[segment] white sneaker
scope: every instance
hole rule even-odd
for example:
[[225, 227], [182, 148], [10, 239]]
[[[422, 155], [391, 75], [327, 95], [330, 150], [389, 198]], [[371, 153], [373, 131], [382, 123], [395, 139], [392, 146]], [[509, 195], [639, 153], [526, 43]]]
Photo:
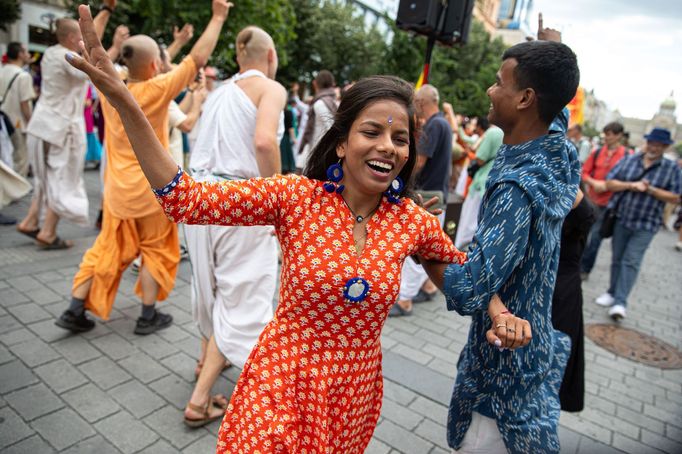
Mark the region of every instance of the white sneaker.
[[596, 298], [594, 302], [598, 305], [607, 307], [612, 305], [615, 301], [614, 297], [610, 294], [607, 292]]
[[624, 318], [626, 317], [626, 309], [623, 305], [617, 304], [615, 305], [614, 305], [609, 309], [608, 314], [614, 321], [619, 321]]

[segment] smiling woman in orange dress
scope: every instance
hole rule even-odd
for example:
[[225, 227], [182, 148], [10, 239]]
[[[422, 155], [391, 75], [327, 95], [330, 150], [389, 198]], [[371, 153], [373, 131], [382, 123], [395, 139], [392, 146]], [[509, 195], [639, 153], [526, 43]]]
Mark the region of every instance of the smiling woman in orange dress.
[[[462, 263], [466, 256], [455, 249], [436, 218], [405, 196], [416, 157], [412, 105], [413, 88], [396, 77], [376, 76], [359, 81], [344, 95], [332, 126], [314, 150], [303, 177], [293, 175], [235, 181], [197, 183], [177, 166], [158, 143], [143, 114], [117, 78], [96, 37], [89, 33], [91, 21], [88, 9], [80, 7], [81, 23], [85, 39], [85, 58], [69, 55], [70, 63], [86, 72], [119, 112], [141, 166], [166, 214], [174, 221], [192, 224], [248, 225], [273, 225], [282, 247], [283, 257], [279, 304], [274, 319], [267, 325], [246, 363], [234, 391], [219, 433], [218, 452], [362, 453], [369, 442], [380, 413], [382, 397], [381, 353], [380, 335], [386, 316], [398, 294], [402, 262], [412, 255], [448, 263]], [[506, 310], [498, 298], [489, 304], [491, 313]]]

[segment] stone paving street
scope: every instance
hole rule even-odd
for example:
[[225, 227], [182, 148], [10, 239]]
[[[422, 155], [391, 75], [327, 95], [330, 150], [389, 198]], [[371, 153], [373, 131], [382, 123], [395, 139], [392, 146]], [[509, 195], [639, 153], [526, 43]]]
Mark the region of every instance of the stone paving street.
[[[4, 453], [208, 453], [214, 451], [218, 422], [196, 431], [184, 427], [181, 414], [193, 385], [193, 373], [200, 343], [189, 310], [189, 264], [182, 262], [175, 290], [163, 308], [174, 316], [174, 326], [144, 338], [131, 333], [140, 309], [132, 288], [136, 277], [128, 271], [121, 285], [111, 319], [85, 335], [73, 336], [53, 325], [53, 320], [67, 305], [71, 282], [82, 253], [92, 243], [97, 231], [64, 224], [60, 228], [61, 237], [75, 241], [75, 247], [66, 251], [39, 252], [30, 240], [14, 232], [14, 227], [0, 227], [0, 451]], [[448, 453], [444, 426], [459, 353], [467, 336], [468, 320], [445, 310], [442, 298], [416, 306], [415, 316], [389, 320], [383, 332], [385, 391], [382, 415], [367, 453]], [[587, 383], [586, 409], [578, 414], [561, 414], [562, 453], [682, 453], [682, 370], [660, 370], [617, 357], [586, 339]], [[675, 235], [664, 230], [657, 235], [645, 259], [642, 271], [632, 296], [625, 325], [682, 348], [682, 254], [674, 250]], [[610, 246], [608, 240], [602, 248], [595, 271], [584, 287], [586, 322], [608, 322], [604, 309], [590, 302], [606, 289]], [[97, 171], [85, 172], [93, 219], [99, 204]], [[214, 389], [229, 395], [240, 371], [227, 368]], [[3, 210], [4, 214], [21, 218], [27, 210], [28, 197]]]

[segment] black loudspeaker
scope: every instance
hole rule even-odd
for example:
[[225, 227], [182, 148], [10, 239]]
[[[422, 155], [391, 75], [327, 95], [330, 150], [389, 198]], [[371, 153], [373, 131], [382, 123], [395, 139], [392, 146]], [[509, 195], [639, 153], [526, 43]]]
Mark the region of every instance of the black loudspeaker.
[[440, 0], [401, 0], [399, 4], [398, 12], [396, 20], [396, 25], [401, 29], [415, 32], [419, 34], [430, 34], [436, 32], [442, 7]]
[[401, 29], [415, 32], [419, 34], [430, 36], [435, 34], [437, 40], [447, 45], [455, 43], [463, 43], [467, 41], [474, 4], [476, 0], [401, 0], [399, 4], [398, 13], [395, 24]]
[[437, 39], [444, 44], [452, 44], [456, 42], [463, 44], [467, 42], [475, 0], [449, 0], [443, 27]]

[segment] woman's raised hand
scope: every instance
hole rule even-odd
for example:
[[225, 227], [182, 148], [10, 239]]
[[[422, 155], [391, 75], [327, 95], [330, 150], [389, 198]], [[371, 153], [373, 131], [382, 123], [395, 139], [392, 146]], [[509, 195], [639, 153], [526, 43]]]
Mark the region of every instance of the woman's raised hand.
[[89, 6], [81, 4], [78, 8], [79, 16], [79, 25], [84, 39], [80, 43], [82, 55], [80, 56], [72, 52], [67, 53], [66, 59], [71, 65], [87, 74], [94, 85], [115, 107], [119, 102], [132, 98], [122, 81], [106, 51], [97, 36]]

